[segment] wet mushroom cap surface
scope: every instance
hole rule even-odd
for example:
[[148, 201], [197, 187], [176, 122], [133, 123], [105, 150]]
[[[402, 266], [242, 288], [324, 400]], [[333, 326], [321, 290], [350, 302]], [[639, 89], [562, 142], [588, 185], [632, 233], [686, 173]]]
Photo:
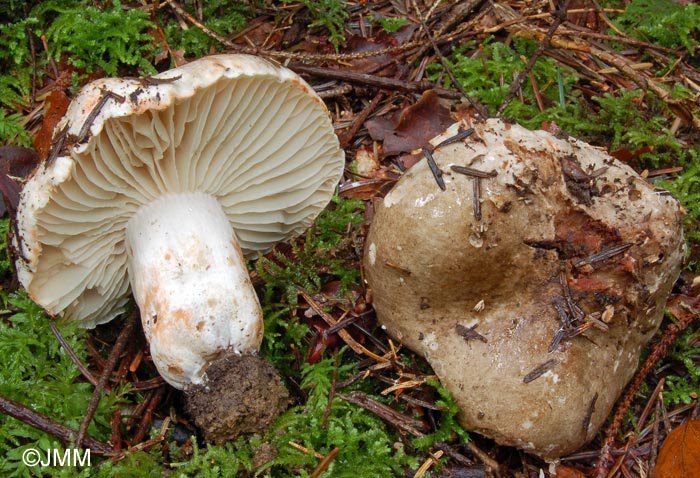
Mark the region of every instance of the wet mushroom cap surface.
[[[475, 133], [464, 141], [438, 148], [431, 154], [442, 172], [446, 190], [441, 192], [425, 159], [407, 171], [377, 209], [366, 241], [364, 260], [365, 276], [379, 321], [389, 334], [426, 358], [461, 408], [460, 420], [465, 427], [546, 458], [556, 458], [572, 452], [593, 438], [636, 369], [641, 348], [651, 338], [662, 320], [665, 301], [678, 275], [684, 255], [681, 206], [669, 193], [655, 187], [601, 150], [571, 138], [559, 139], [544, 131], [531, 131], [495, 119], [475, 126]], [[455, 127], [433, 144], [458, 131]], [[467, 167], [482, 173], [479, 179]]]

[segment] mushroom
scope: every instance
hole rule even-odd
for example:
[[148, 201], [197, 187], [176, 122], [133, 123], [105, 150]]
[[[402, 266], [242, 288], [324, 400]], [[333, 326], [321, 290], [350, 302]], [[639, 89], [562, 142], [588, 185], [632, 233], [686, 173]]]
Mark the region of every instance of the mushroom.
[[262, 343], [263, 315], [244, 259], [304, 231], [329, 201], [344, 167], [344, 155], [323, 102], [302, 79], [288, 69], [249, 55], [213, 55], [151, 77], [97, 80], [84, 87], [56, 128], [53, 151], [23, 188], [17, 216], [17, 276], [31, 298], [48, 311], [89, 328], [123, 314], [133, 291], [154, 363], [165, 380], [179, 390], [206, 383], [205, 369], [228, 352], [253, 355]]
[[[426, 160], [407, 171], [377, 209], [367, 237], [363, 266], [378, 320], [390, 335], [426, 358], [460, 407], [459, 419], [465, 427], [550, 460], [575, 451], [594, 437], [638, 365], [640, 351], [659, 327], [670, 290], [678, 276], [685, 251], [682, 230], [682, 210], [678, 201], [599, 149], [572, 138], [558, 138], [544, 131], [532, 131], [494, 119], [474, 126], [475, 132], [466, 140], [437, 148], [431, 155], [442, 173], [446, 191], [440, 190]], [[455, 126], [434, 144], [458, 131]]]

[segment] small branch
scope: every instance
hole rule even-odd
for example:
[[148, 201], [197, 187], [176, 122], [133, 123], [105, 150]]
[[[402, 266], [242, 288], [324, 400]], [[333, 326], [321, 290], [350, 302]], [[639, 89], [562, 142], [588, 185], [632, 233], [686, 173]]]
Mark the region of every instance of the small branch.
[[[0, 411], [42, 431], [51, 435], [66, 443], [70, 443], [76, 436], [76, 431], [61, 424], [55, 422], [44, 415], [32, 410], [18, 402], [9, 399], [0, 395]], [[112, 448], [109, 445], [94, 439], [88, 436], [83, 436], [82, 445], [91, 450], [103, 454], [112, 452]], [[76, 440], [76, 447], [79, 447]]]
[[50, 324], [50, 327], [54, 335], [57, 339], [71, 360], [78, 368], [84, 377], [94, 386], [96, 386], [98, 382], [94, 376], [80, 360], [75, 353], [71, 348], [56, 326], [53, 320]]
[[364, 123], [369, 115], [373, 112], [386, 95], [383, 91], [380, 91], [362, 111], [357, 115], [356, 115], [348, 129], [339, 135], [340, 147], [343, 149], [347, 149], [350, 145], [356, 133]]
[[330, 464], [340, 452], [340, 448], [336, 447], [328, 453], [319, 464], [316, 468], [309, 476], [312, 478], [318, 477], [321, 473], [327, 469]]
[[540, 43], [532, 56], [529, 60], [524, 70], [520, 72], [518, 76], [511, 85], [505, 99], [497, 111], [495, 116], [500, 117], [503, 112], [514, 98], [517, 92], [521, 87], [524, 81], [530, 73], [536, 62], [549, 45], [557, 29], [566, 18], [569, 0], [565, 0], [561, 6], [553, 13], [554, 21], [545, 36]]
[[441, 52], [416, 3], [415, 0], [412, 0], [413, 6], [422, 28], [429, 41], [432, 48], [439, 59], [441, 64], [447, 73], [453, 85], [460, 93], [461, 97], [465, 98], [474, 109], [478, 112], [482, 119], [488, 118], [488, 113], [475, 101], [469, 96], [455, 76], [449, 64]]
[[347, 395], [341, 394], [336, 394], [336, 396], [343, 400], [361, 407], [374, 414], [398, 429], [417, 437], [421, 437], [425, 434], [418, 429], [424, 428], [424, 424], [420, 421], [399, 412], [388, 406], [369, 397], [364, 392], [354, 391]]
[[96, 411], [102, 396], [105, 387], [116, 365], [116, 364], [130, 337], [135, 325], [138, 312], [134, 311], [129, 316], [121, 332], [110, 353], [104, 369], [94, 390], [83, 420], [80, 426], [76, 440], [76, 447], [80, 447], [86, 434], [87, 429]]
[[454, 91], [441, 88], [434, 88], [430, 82], [408, 82], [390, 78], [349, 71], [318, 67], [314, 67], [300, 64], [293, 64], [288, 67], [297, 73], [303, 73], [315, 76], [339, 80], [382, 88], [412, 93], [421, 93], [429, 89], [433, 89], [437, 92], [438, 96], [448, 99], [458, 99], [462, 96]]
[[140, 443], [145, 438], [146, 434], [150, 428], [150, 425], [152, 421], [153, 411], [160, 403], [165, 394], [165, 388], [161, 386], [150, 399], [136, 431], [132, 440], [132, 443]]
[[[367, 349], [353, 338], [347, 330], [342, 329], [338, 331], [338, 336], [356, 353], [368, 356], [378, 362], [386, 362], [386, 359], [374, 353]], [[298, 288], [299, 293], [309, 305], [329, 326], [333, 326], [338, 322], [334, 317], [329, 314], [313, 299], [309, 293], [302, 289]]]
[[334, 359], [335, 365], [332, 376], [331, 385], [328, 395], [327, 403], [323, 419], [321, 425], [321, 429], [325, 430], [327, 427], [328, 420], [332, 412], [332, 406], [333, 400], [336, 396], [337, 376], [338, 368], [340, 364], [339, 363], [338, 351], [336, 349]]

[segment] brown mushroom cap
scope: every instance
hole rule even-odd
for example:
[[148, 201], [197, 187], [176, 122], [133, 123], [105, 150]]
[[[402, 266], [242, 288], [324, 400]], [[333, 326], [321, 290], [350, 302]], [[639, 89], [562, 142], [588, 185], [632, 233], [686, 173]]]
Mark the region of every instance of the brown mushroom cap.
[[[572, 452], [593, 438], [637, 367], [640, 351], [659, 327], [668, 294], [679, 273], [684, 253], [681, 206], [665, 191], [655, 188], [629, 168], [600, 150], [574, 139], [559, 139], [543, 131], [532, 131], [494, 119], [475, 126], [475, 133], [464, 142], [441, 147], [432, 154], [442, 172], [447, 191], [440, 190], [425, 160], [412, 167], [400, 180], [378, 208], [367, 238], [364, 261], [365, 275], [379, 320], [388, 333], [427, 359], [461, 408], [460, 420], [465, 427], [549, 459]], [[474, 213], [474, 178], [451, 171], [451, 164], [496, 173], [493, 177], [479, 179], [481, 219]]]

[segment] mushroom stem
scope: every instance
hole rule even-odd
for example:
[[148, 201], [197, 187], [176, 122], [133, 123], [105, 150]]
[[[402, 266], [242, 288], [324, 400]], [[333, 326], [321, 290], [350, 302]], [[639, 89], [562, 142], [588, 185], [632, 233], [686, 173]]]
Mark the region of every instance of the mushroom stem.
[[237, 237], [218, 201], [212, 195], [196, 192], [165, 194], [140, 209], [127, 223], [126, 232], [129, 277], [133, 293], [140, 310], [144, 332], [150, 344], [152, 358], [161, 375], [173, 386], [181, 390], [204, 382], [204, 370], [225, 352], [246, 353], [256, 352], [261, 344], [263, 327], [262, 312], [250, 279]]

